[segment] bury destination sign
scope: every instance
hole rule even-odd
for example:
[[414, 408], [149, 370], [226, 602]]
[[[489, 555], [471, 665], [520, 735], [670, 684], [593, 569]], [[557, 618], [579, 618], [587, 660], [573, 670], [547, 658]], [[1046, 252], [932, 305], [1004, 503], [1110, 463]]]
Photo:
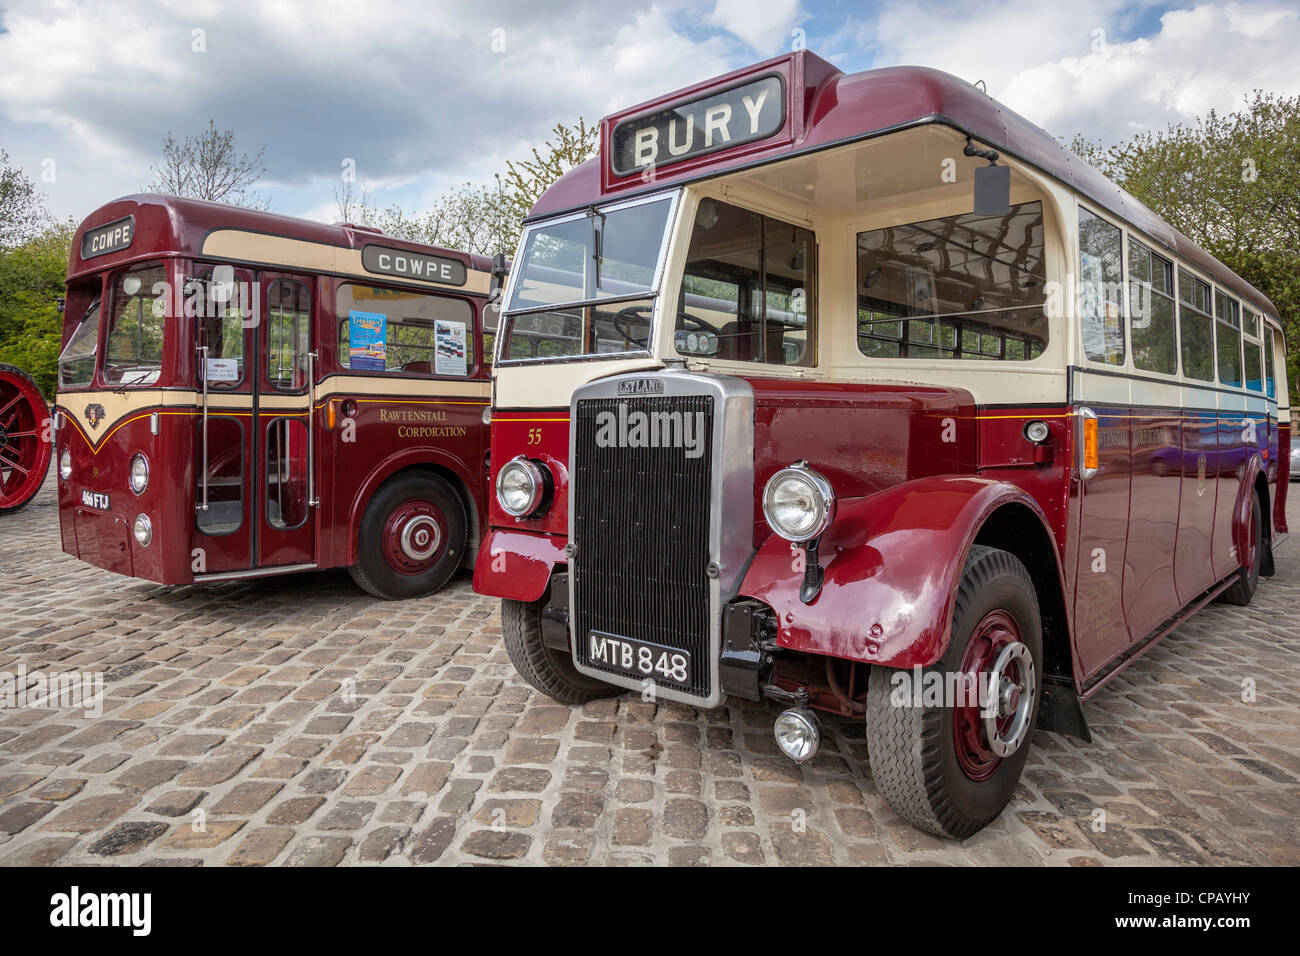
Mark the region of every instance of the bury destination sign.
[[612, 132], [612, 170], [616, 175], [623, 176], [641, 172], [648, 167], [662, 166], [696, 156], [767, 138], [778, 132], [784, 124], [786, 112], [784, 83], [779, 76], [772, 74], [657, 111], [626, 119], [618, 123]]
[[467, 278], [467, 269], [463, 263], [455, 259], [369, 244], [362, 248], [362, 265], [368, 272], [404, 278], [429, 281], [458, 286], [465, 285]]
[[126, 217], [88, 230], [83, 234], [81, 242], [81, 260], [85, 260], [130, 248], [134, 235], [134, 216]]

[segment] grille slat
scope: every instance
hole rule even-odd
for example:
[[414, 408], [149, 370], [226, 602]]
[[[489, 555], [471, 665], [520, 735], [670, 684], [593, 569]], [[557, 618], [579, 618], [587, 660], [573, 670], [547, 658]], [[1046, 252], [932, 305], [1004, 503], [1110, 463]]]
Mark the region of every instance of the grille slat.
[[[578, 400], [571, 465], [573, 473], [573, 539], [579, 551], [572, 567], [575, 631], [584, 665], [612, 673], [624, 673], [589, 659], [587, 636], [592, 629], [691, 652], [689, 683], [680, 685], [654, 678], [693, 696], [707, 697], [711, 693], [709, 551], [712, 486], [714, 399], [710, 396], [661, 396]], [[689, 459], [686, 447], [601, 447], [596, 440], [602, 411], [620, 415], [620, 405], [628, 412], [702, 414], [701, 455]]]

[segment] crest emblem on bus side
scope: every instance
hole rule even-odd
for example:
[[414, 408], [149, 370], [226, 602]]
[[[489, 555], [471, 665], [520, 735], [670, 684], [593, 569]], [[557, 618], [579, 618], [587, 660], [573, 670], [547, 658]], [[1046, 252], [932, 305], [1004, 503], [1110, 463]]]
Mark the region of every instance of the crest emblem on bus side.
[[84, 412], [85, 418], [92, 429], [96, 429], [104, 419], [105, 415], [105, 411], [102, 405], [96, 403], [88, 405]]

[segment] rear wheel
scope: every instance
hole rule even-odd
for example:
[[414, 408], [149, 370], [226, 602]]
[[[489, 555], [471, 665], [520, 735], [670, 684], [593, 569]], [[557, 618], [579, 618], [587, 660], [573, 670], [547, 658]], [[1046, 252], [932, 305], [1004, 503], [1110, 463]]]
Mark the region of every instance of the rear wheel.
[[461, 564], [467, 545], [467, 524], [464, 507], [458, 494], [446, 481], [435, 475], [420, 472], [400, 475], [381, 485], [366, 508], [359, 536], [358, 562], [349, 569], [355, 582], [373, 596], [388, 600], [403, 599], [426, 595], [441, 588]]
[[[869, 761], [877, 788], [893, 809], [913, 825], [937, 835], [965, 839], [996, 818], [1011, 798], [1026, 761], [1041, 692], [1042, 643], [1039, 607], [1030, 576], [1022, 563], [1008, 552], [977, 545], [968, 556], [954, 606], [951, 641], [941, 661], [925, 670], [919, 706], [913, 694], [897, 694], [893, 670], [876, 666], [870, 673], [867, 703], [867, 733]], [[944, 687], [943, 700], [932, 699], [926, 688]]]
[[595, 699], [616, 696], [620, 689], [577, 672], [569, 654], [546, 645], [543, 640], [541, 611], [546, 598], [532, 602], [503, 600], [501, 609], [503, 637], [507, 652], [518, 673], [525, 681], [544, 694], [564, 704], [582, 704]]
[[52, 455], [52, 445], [47, 439], [48, 407], [38, 387], [28, 374], [15, 366], [0, 363], [0, 514], [12, 513], [25, 506], [38, 492], [46, 476]]
[[1239, 570], [1237, 578], [1231, 586], [1222, 593], [1220, 600], [1226, 603], [1241, 606], [1250, 604], [1257, 589], [1263, 555], [1262, 512], [1259, 495], [1252, 491], [1252, 500], [1248, 550], [1245, 566]]

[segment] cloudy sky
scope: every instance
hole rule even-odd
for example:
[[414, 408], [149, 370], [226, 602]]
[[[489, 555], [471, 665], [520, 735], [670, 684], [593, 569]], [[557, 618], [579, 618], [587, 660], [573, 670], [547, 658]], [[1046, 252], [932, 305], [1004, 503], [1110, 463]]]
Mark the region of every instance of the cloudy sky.
[[251, 152], [264, 145], [267, 171], [260, 185], [278, 213], [337, 219], [331, 192], [345, 160], [352, 158], [379, 206], [418, 211], [450, 184], [486, 181], [541, 140], [556, 121], [590, 120], [665, 92], [786, 51], [798, 41], [848, 72], [895, 64], [926, 64], [987, 85], [990, 93], [1054, 134], [1115, 141], [1135, 131], [1237, 106], [1250, 89], [1300, 94], [1300, 4], [1293, 0], [1194, 3], [1100, 0], [1033, 3], [955, 0], [868, 3], [839, 0], [659, 0], [478, 0], [474, 2], [379, 0], [0, 0], [0, 145], [45, 191], [55, 214], [80, 218], [104, 201], [146, 186], [166, 132], [198, 133], [211, 117]]

